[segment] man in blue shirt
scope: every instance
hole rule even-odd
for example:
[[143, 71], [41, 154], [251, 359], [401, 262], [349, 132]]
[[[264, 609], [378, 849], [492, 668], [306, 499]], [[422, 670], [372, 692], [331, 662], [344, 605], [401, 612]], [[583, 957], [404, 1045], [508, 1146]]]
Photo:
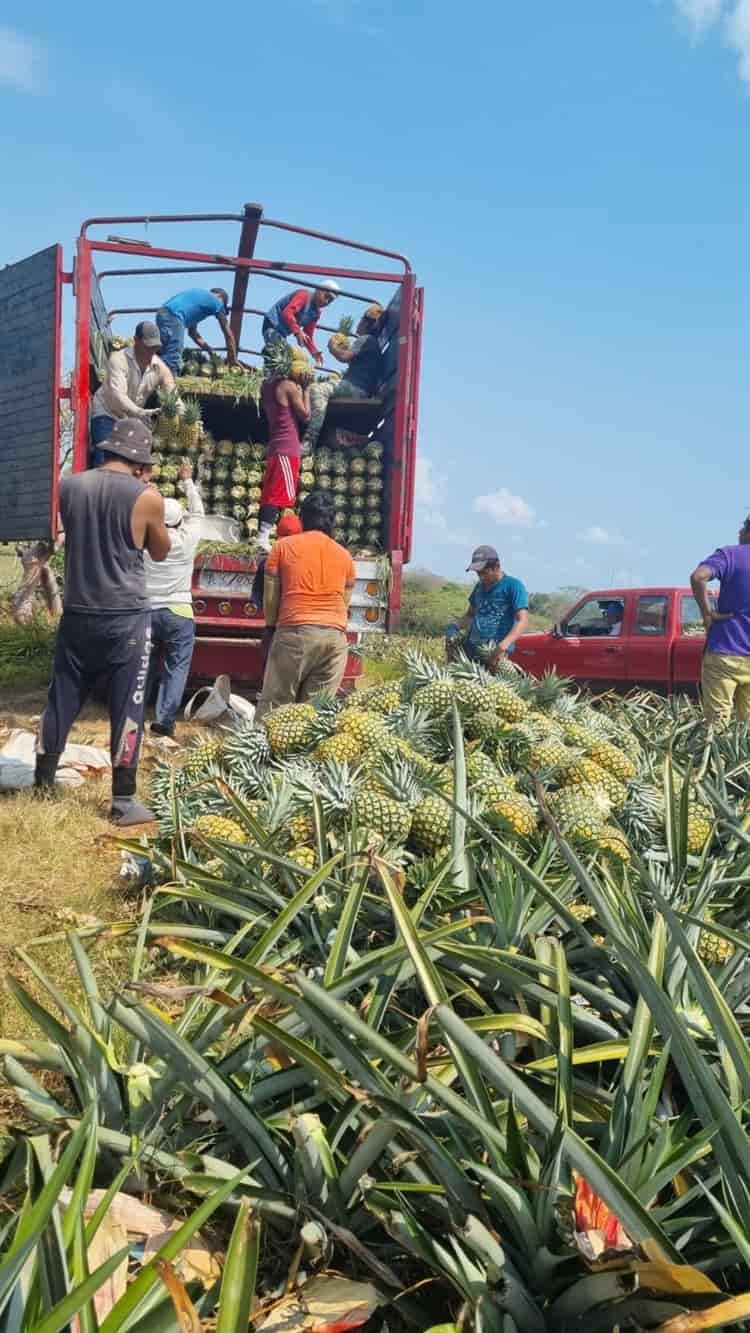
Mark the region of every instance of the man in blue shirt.
[[189, 289], [172, 297], [157, 311], [155, 319], [161, 338], [161, 359], [176, 376], [180, 374], [186, 331], [197, 346], [208, 353], [212, 348], [198, 332], [198, 324], [210, 317], [215, 317], [219, 323], [224, 337], [229, 365], [237, 364], [237, 350], [235, 338], [229, 326], [228, 315], [229, 296], [225, 289]]
[[448, 651], [460, 633], [466, 634], [461, 646], [469, 658], [483, 661], [489, 670], [494, 672], [503, 658], [513, 653], [515, 641], [524, 631], [528, 622], [528, 596], [524, 583], [503, 571], [497, 551], [491, 546], [483, 545], [475, 548], [467, 572], [471, 571], [477, 574], [478, 581], [470, 596], [467, 614], [456, 624], [449, 626], [446, 633]]

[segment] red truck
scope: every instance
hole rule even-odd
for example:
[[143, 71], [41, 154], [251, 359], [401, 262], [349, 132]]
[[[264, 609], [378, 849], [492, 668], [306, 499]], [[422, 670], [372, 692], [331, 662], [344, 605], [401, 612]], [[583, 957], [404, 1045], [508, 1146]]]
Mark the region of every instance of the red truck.
[[584, 595], [550, 632], [524, 634], [517, 642], [513, 661], [537, 678], [549, 669], [598, 689], [626, 689], [642, 686], [669, 694], [675, 690], [695, 692], [699, 680], [704, 642], [704, 630], [698, 606], [689, 588], [658, 587], [596, 591]]
[[[48, 539], [56, 534], [61, 400], [68, 399], [73, 412], [72, 465], [77, 472], [88, 465], [90, 400], [103, 377], [115, 333], [130, 335], [137, 320], [150, 316], [174, 292], [197, 282], [206, 286], [226, 286], [231, 275], [230, 322], [243, 362], [261, 362], [263, 314], [284, 291], [336, 278], [348, 310], [353, 302], [362, 309], [376, 300], [387, 309], [381, 339], [385, 377], [375, 399], [331, 401], [324, 427], [334, 442], [378, 440], [382, 446], [383, 515], [379, 558], [358, 560], [348, 637], [354, 645], [362, 632], [395, 629], [400, 603], [402, 567], [411, 558], [423, 296], [408, 258], [398, 253], [266, 217], [260, 204], [246, 204], [239, 213], [91, 218], [84, 222], [77, 239], [73, 266], [66, 266], [58, 244], [0, 271], [0, 542]], [[198, 557], [194, 580], [197, 631], [193, 678], [212, 678], [223, 670], [250, 689], [259, 687], [262, 676], [260, 647], [263, 625], [249, 601], [255, 562], [241, 553]], [[62, 380], [63, 294], [73, 290], [75, 365], [68, 387]], [[266, 423], [251, 399], [246, 400], [239, 439], [267, 440]], [[207, 397], [203, 422], [228, 434], [226, 399], [212, 403]], [[271, 246], [286, 240], [292, 257], [263, 259], [255, 253], [260, 240]], [[349, 654], [347, 684], [362, 670], [357, 654]], [[122, 281], [142, 304], [123, 305]], [[195, 237], [210, 236], [210, 243], [198, 250]], [[257, 305], [247, 304], [251, 279]], [[146, 235], [133, 240], [133, 229]]]

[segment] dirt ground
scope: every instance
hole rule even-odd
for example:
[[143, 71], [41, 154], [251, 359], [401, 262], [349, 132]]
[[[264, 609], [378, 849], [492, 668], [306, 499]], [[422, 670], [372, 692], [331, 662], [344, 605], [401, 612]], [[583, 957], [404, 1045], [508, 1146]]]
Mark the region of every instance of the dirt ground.
[[[108, 776], [87, 780], [80, 789], [62, 791], [54, 801], [40, 803], [30, 791], [0, 794], [0, 846], [3, 852], [0, 879], [0, 971], [18, 976], [47, 1006], [50, 1002], [16, 952], [36, 939], [92, 924], [95, 920], [114, 921], [137, 917], [138, 899], [124, 890], [119, 880], [121, 857], [117, 833], [107, 819], [111, 784]], [[15, 727], [34, 731], [46, 697], [41, 688], [3, 687], [0, 703], [0, 746]], [[93, 946], [91, 955], [95, 970], [106, 991], [127, 973], [132, 950], [128, 938], [119, 942]], [[66, 942], [31, 947], [34, 958], [56, 984], [75, 991], [78, 984]], [[87, 707], [73, 729], [70, 741], [108, 746], [108, 720], [104, 708], [95, 704]], [[4, 988], [0, 992], [0, 1039], [20, 1039], [31, 1034], [29, 1020]], [[139, 772], [139, 784], [145, 796], [154, 752], [145, 746]], [[199, 729], [185, 726], [180, 736], [187, 741]], [[0, 1092], [0, 1123], [3, 1108]]]

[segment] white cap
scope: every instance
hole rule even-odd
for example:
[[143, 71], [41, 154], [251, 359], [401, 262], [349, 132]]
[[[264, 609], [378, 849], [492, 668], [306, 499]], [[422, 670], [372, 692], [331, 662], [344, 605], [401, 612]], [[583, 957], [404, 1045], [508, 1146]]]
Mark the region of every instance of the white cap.
[[176, 527], [183, 521], [184, 515], [183, 508], [178, 500], [171, 498], [166, 498], [164, 502], [164, 519], [166, 527]]
[[320, 285], [321, 288], [338, 294], [341, 290], [339, 285], [334, 279], [325, 279]]

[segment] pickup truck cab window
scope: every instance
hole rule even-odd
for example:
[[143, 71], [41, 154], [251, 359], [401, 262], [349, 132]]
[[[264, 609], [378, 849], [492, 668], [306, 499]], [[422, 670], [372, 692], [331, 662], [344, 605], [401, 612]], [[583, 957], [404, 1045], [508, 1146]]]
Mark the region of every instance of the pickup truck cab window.
[[622, 633], [622, 626], [624, 610], [624, 603], [622, 598], [606, 598], [592, 597], [580, 604], [575, 610], [571, 619], [562, 623], [561, 632], [566, 637], [619, 637]]
[[638, 597], [635, 631], [636, 635], [653, 636], [660, 636], [666, 634], [669, 599], [666, 594], [652, 594]]
[[[700, 636], [705, 634], [702, 616], [696, 600], [693, 596], [683, 595], [680, 599], [680, 631], [682, 635], [695, 636]], [[715, 599], [711, 597], [712, 603]]]

